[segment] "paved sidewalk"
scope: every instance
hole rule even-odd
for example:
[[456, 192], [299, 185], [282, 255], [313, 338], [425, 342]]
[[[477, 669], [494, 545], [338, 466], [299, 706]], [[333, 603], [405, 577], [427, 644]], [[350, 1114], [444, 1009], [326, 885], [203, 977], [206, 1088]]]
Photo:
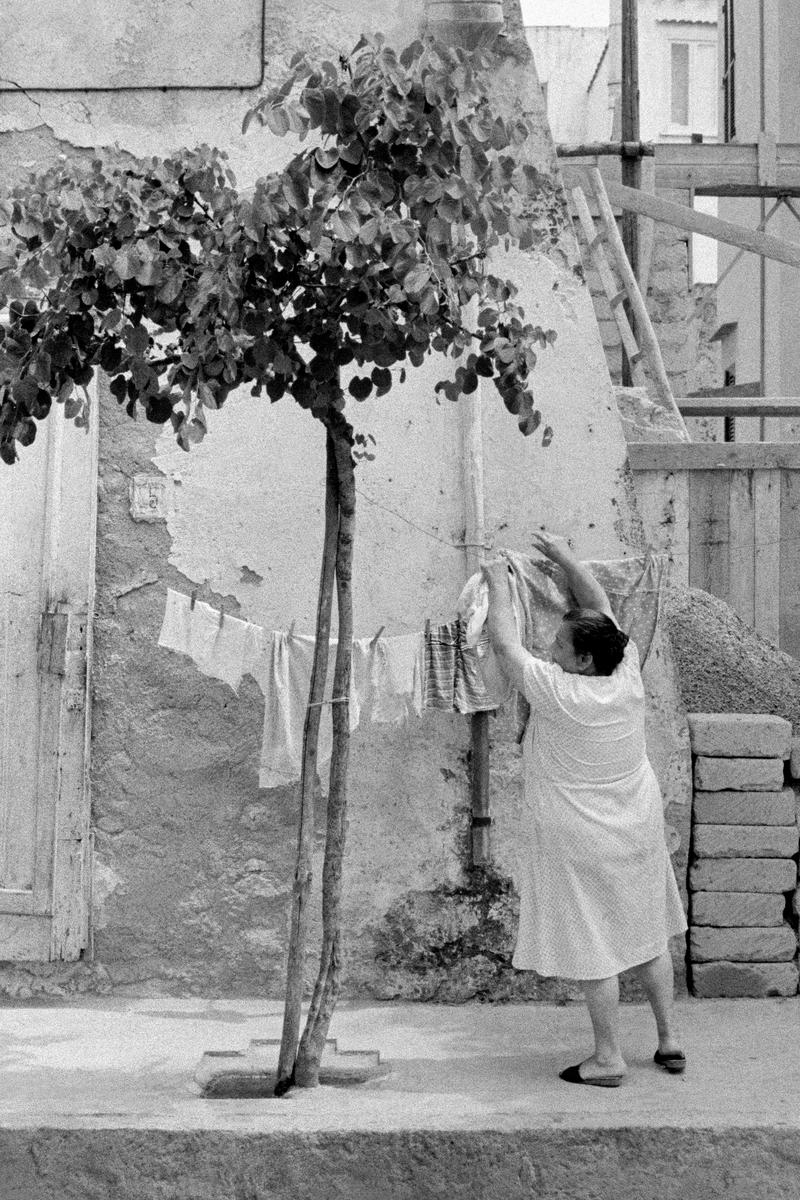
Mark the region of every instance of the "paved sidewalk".
[[678, 1007], [689, 1065], [684, 1077], [669, 1076], [651, 1063], [655, 1042], [649, 1009], [631, 1004], [622, 1009], [629, 1077], [619, 1090], [570, 1086], [557, 1079], [559, 1069], [586, 1056], [590, 1048], [587, 1016], [581, 1005], [458, 1006], [404, 1005], [339, 1006], [330, 1032], [343, 1050], [378, 1050], [390, 1069], [384, 1078], [349, 1089], [328, 1087], [294, 1092], [282, 1100], [203, 1100], [192, 1076], [205, 1050], [244, 1050], [252, 1038], [279, 1037], [281, 1008], [277, 1002], [142, 999], [0, 1006], [0, 1200], [102, 1200], [259, 1200], [263, 1197], [345, 1197], [360, 1200], [406, 1197], [587, 1197], [773, 1200], [800, 1198], [800, 998], [784, 1000], [682, 1001]]

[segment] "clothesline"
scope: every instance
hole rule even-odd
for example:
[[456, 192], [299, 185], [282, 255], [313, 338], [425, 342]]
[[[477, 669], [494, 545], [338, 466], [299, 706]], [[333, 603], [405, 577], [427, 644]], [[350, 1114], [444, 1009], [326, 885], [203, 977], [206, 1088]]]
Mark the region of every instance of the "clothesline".
[[[264, 694], [264, 724], [259, 780], [264, 788], [288, 785], [300, 777], [302, 734], [308, 708], [316, 638], [290, 631], [268, 630], [169, 588], [158, 645], [190, 657], [203, 673], [226, 682], [236, 693], [245, 674], [251, 676]], [[350, 729], [356, 729], [364, 717], [371, 722], [401, 724], [429, 709], [467, 714], [497, 710], [511, 698], [513, 690], [500, 675], [487, 670], [486, 639], [476, 638], [476, 627], [463, 610], [458, 618], [438, 624], [427, 623], [424, 631], [386, 637], [383, 625], [372, 638], [354, 639], [350, 691], [346, 697], [329, 695], [313, 703], [313, 707], [348, 702]], [[645, 659], [655, 628], [664, 571], [664, 556], [652, 556], [588, 564], [608, 593], [622, 627], [635, 638]], [[504, 551], [514, 575], [522, 641], [534, 654], [543, 654], [570, 599], [562, 580], [548, 572], [540, 561]], [[319, 762], [330, 757], [332, 737], [330, 723], [324, 720], [320, 733]], [[480, 574], [471, 579], [459, 602], [470, 589], [480, 589]], [[336, 641], [329, 639], [329, 656], [335, 656]], [[330, 691], [336, 673], [328, 671]]]

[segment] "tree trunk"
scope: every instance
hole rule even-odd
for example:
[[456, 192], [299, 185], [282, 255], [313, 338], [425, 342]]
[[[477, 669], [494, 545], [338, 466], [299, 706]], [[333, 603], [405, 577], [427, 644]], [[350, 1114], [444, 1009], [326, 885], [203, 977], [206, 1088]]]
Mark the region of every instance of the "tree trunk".
[[275, 1093], [279, 1097], [289, 1091], [294, 1079], [304, 985], [304, 967], [309, 921], [309, 901], [312, 879], [312, 855], [314, 836], [314, 801], [317, 772], [318, 737], [327, 672], [334, 580], [339, 529], [339, 511], [336, 456], [332, 434], [328, 429], [326, 443], [325, 528], [317, 610], [315, 650], [310, 683], [309, 701], [304, 724], [298, 843], [293, 892], [283, 1026]]
[[311, 1087], [318, 1085], [321, 1058], [340, 987], [342, 874], [346, 829], [347, 781], [350, 742], [349, 697], [352, 661], [353, 622], [351, 585], [355, 523], [355, 485], [351, 426], [338, 414], [332, 421], [332, 435], [337, 468], [339, 519], [336, 564], [338, 638], [333, 693], [333, 743], [327, 811], [327, 830], [323, 877], [322, 915], [323, 939], [319, 970], [295, 1068], [295, 1081], [298, 1086]]

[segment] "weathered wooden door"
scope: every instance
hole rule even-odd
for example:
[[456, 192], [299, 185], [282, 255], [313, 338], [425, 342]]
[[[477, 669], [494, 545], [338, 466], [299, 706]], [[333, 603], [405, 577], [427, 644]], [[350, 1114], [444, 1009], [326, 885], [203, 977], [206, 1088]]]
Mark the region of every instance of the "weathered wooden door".
[[97, 462], [96, 397], [88, 431], [65, 421], [60, 407], [39, 427], [37, 439], [14, 467], [0, 466], [0, 839], [0, 961], [76, 959], [87, 942], [90, 855], [88, 775], [89, 702], [88, 673], [93, 595]]

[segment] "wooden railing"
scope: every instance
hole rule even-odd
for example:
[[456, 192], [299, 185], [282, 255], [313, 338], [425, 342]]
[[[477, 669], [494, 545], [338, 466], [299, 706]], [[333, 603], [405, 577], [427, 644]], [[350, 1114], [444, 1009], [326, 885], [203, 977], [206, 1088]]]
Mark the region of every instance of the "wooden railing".
[[716, 389], [706, 389], [705, 394], [682, 398], [676, 398], [676, 404], [684, 417], [716, 416], [721, 417], [770, 417], [793, 418], [800, 416], [800, 397], [771, 397], [763, 398], [756, 395], [758, 384]]
[[709, 591], [727, 602], [749, 626], [787, 652], [800, 659], [800, 444], [794, 443], [631, 443], [628, 448], [640, 510], [647, 535], [654, 548], [670, 552], [675, 582]]

